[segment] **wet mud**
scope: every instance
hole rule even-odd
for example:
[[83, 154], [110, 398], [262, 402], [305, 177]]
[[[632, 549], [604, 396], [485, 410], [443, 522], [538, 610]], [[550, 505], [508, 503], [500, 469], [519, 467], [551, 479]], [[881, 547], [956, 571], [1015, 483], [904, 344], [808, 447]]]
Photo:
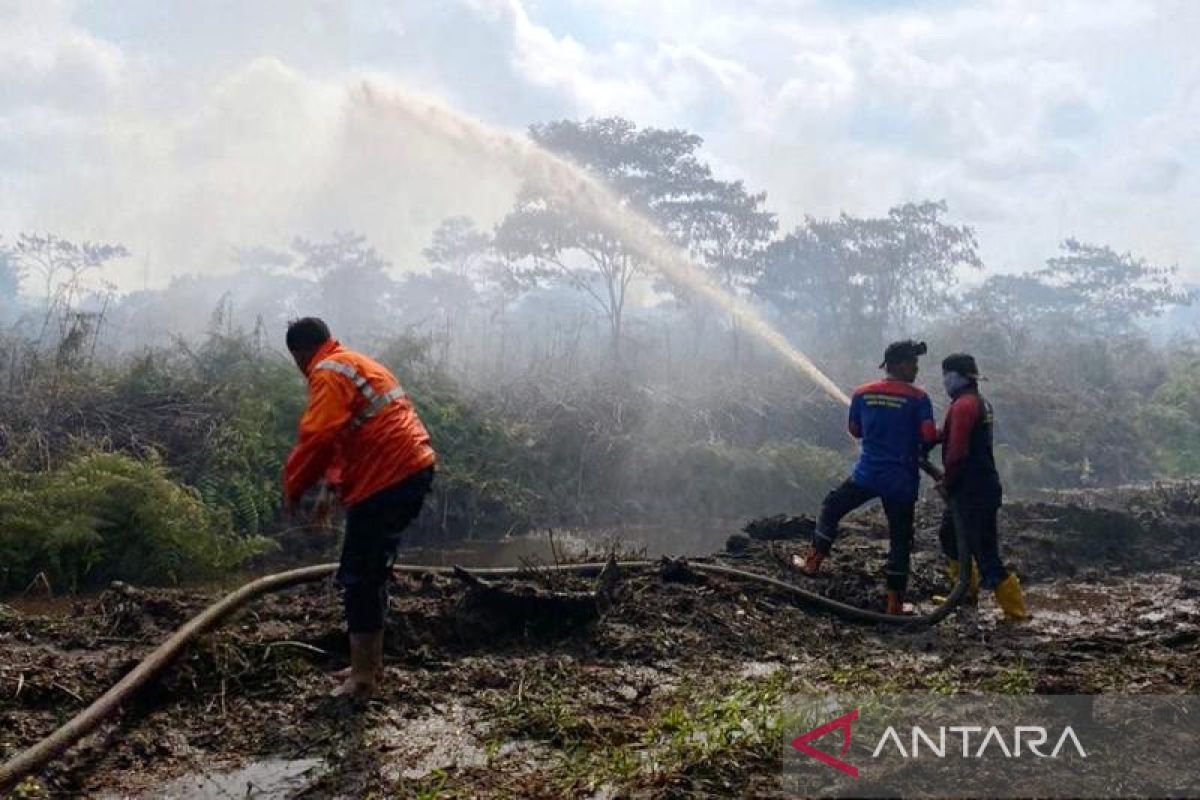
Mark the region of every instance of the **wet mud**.
[[[1011, 505], [1002, 517], [1003, 554], [1025, 584], [1033, 621], [1007, 624], [988, 595], [934, 629], [902, 631], [851, 623], [807, 610], [775, 590], [691, 571], [675, 562], [653, 572], [624, 574], [602, 610], [566, 625], [555, 604], [517, 603], [501, 618], [463, 580], [429, 576], [404, 577], [392, 589], [384, 685], [378, 698], [360, 707], [326, 698], [348, 653], [335, 586], [324, 582], [262, 599], [205, 637], [119, 716], [19, 790], [21, 796], [174, 797], [544, 797], [771, 796], [777, 793], [782, 738], [772, 713], [786, 694], [842, 692], [1177, 693], [1200, 689], [1200, 501], [1190, 485]], [[159, 591], [117, 586], [98, 596], [70, 601], [15, 600], [0, 606], [0, 757], [7, 757], [47, 734], [115, 682], [173, 629], [220, 595], [215, 591]], [[771, 537], [769, 523], [712, 559], [791, 580], [845, 601], [880, 609], [887, 532], [878, 513], [853, 517], [821, 577], [804, 578], [789, 565], [806, 546], [803, 536]], [[910, 599], [921, 609], [948, 590], [936, 536], [938, 508], [921, 507]], [[515, 596], [577, 596], [595, 589], [592, 580], [532, 572], [503, 586]]]

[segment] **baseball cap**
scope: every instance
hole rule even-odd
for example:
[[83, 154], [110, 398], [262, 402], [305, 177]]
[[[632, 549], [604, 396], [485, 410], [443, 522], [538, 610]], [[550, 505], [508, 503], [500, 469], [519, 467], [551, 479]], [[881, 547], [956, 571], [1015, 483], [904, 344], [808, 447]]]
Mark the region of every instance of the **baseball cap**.
[[888, 345], [885, 351], [883, 361], [879, 366], [883, 368], [890, 365], [899, 364], [926, 354], [928, 350], [926, 343], [909, 339], [895, 342]]
[[942, 363], [942, 368], [943, 372], [955, 372], [966, 377], [978, 380], [984, 377], [980, 375], [975, 358], [971, 355], [966, 353], [955, 353], [946, 357]]

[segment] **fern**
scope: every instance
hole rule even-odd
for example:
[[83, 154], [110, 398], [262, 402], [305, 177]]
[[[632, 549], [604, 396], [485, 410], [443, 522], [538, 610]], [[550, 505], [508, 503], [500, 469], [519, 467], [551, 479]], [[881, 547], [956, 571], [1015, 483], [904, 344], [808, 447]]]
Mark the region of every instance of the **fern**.
[[236, 535], [229, 511], [205, 505], [198, 492], [172, 480], [167, 467], [154, 456], [138, 459], [111, 453], [89, 453], [48, 474], [0, 470], [0, 562], [6, 566], [0, 574], [0, 592], [18, 590], [43, 571], [54, 586], [73, 589], [102, 584], [117, 579], [150, 584], [173, 584], [188, 578], [213, 577], [238, 566], [268, 545], [265, 539]]

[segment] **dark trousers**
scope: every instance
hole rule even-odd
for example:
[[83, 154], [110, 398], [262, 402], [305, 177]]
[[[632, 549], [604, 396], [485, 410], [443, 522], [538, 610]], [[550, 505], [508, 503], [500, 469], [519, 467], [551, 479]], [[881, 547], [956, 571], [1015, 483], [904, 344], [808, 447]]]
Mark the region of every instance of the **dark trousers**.
[[964, 502], [962, 498], [951, 497], [944, 512], [939, 530], [939, 537], [943, 552], [950, 559], [960, 561], [957, 534], [959, 527], [965, 532], [970, 554], [978, 565], [981, 577], [980, 584], [984, 589], [994, 589], [1007, 577], [1008, 573], [1000, 557], [998, 549], [998, 506], [991, 504], [981, 505]]
[[[882, 498], [883, 508], [889, 524], [890, 544], [888, 560], [886, 585], [889, 590], [903, 592], [907, 585], [914, 530], [915, 503]], [[814, 548], [823, 555], [828, 555], [838, 534], [838, 525], [844, 516], [868, 502], [880, 497], [877, 493], [848, 480], [828, 494], [823, 502], [814, 538]]]
[[344, 588], [344, 603], [348, 632], [353, 633], [373, 633], [383, 629], [387, 602], [387, 587], [402, 531], [416, 518], [431, 487], [435, 468], [429, 467], [390, 487], [385, 488], [347, 509], [345, 533], [336, 581]]

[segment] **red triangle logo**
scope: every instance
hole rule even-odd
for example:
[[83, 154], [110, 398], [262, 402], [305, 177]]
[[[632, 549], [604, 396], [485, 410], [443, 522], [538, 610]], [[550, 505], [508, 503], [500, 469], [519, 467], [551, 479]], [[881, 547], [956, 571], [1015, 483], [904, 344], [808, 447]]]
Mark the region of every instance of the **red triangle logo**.
[[842, 746], [840, 755], [845, 756], [851, 744], [852, 723], [858, 719], [859, 713], [857, 708], [850, 712], [827, 723], [811, 730], [794, 739], [791, 744], [794, 749], [807, 755], [854, 778], [858, 777], [857, 767], [812, 747], [810, 743], [839, 728], [842, 732]]

